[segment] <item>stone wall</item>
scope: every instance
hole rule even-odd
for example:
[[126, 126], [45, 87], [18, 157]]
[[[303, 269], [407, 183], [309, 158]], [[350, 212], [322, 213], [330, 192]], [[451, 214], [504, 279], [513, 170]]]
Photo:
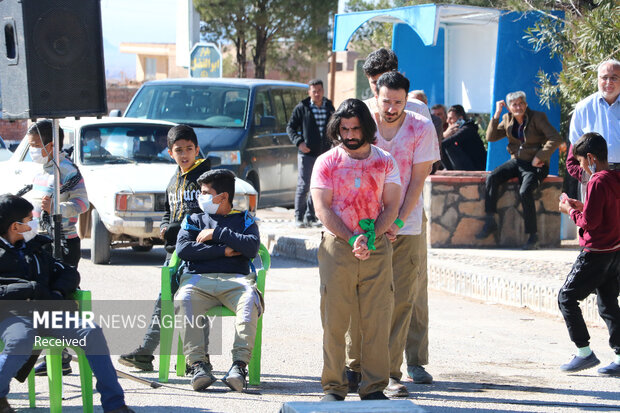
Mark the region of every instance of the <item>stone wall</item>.
[[[519, 194], [519, 184], [516, 178], [500, 186], [500, 195], [497, 206], [498, 212], [495, 217], [499, 227], [499, 232], [479, 241], [475, 236], [482, 228], [485, 216], [484, 205], [485, 181], [488, 172], [479, 171], [440, 171], [426, 179], [424, 190], [424, 200], [428, 223], [427, 231], [429, 244], [433, 247], [518, 247], [526, 243], [526, 237]], [[548, 176], [534, 193], [536, 206], [539, 243], [541, 247], [554, 247], [560, 245], [561, 218], [558, 209], [559, 196], [561, 193], [562, 179], [555, 176]]]

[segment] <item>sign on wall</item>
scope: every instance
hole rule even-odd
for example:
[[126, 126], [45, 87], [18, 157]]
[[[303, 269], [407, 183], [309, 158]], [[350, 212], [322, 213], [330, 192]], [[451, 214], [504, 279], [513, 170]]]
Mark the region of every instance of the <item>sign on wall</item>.
[[190, 53], [190, 76], [198, 78], [215, 78], [222, 77], [222, 70], [221, 53], [215, 44], [209, 43], [197, 43], [192, 49]]

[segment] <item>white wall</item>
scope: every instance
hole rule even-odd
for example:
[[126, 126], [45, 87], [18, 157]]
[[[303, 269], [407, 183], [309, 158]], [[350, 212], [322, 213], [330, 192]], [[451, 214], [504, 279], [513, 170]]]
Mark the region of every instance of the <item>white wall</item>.
[[489, 113], [492, 98], [493, 82], [497, 42], [497, 23], [490, 23], [486, 25], [472, 25], [462, 24], [445, 26], [446, 31], [445, 48], [445, 79], [446, 105], [461, 104], [467, 112]]

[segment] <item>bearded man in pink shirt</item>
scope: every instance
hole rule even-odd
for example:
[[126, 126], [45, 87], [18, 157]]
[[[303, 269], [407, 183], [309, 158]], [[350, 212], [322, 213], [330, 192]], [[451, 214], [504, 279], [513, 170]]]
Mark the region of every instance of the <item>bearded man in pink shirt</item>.
[[318, 254], [319, 264], [324, 363], [321, 381], [325, 395], [322, 401], [339, 401], [344, 399], [348, 391], [348, 384], [345, 374], [345, 334], [353, 314], [359, 319], [361, 334], [361, 381], [359, 393], [362, 400], [388, 399], [382, 392], [388, 383], [390, 370], [389, 346], [390, 321], [393, 305], [392, 262], [392, 246], [385, 233], [397, 217], [401, 191], [397, 162], [390, 154], [372, 144], [375, 140], [376, 125], [366, 105], [358, 99], [349, 99], [344, 101], [332, 116], [327, 127], [327, 136], [340, 144], [319, 157], [314, 167], [311, 182], [311, 191], [317, 215], [327, 230], [323, 235]]

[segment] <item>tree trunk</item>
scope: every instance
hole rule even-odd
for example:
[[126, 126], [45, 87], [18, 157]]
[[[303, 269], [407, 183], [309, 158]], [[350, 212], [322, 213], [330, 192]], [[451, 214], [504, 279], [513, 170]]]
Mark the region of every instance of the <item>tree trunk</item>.
[[236, 51], [237, 71], [239, 78], [243, 78], [247, 77], [247, 41], [244, 37], [238, 36], [235, 40]]
[[266, 74], [266, 64], [267, 48], [268, 44], [266, 38], [266, 30], [263, 28], [257, 28], [256, 33], [256, 44], [255, 53], [253, 59], [255, 67], [255, 78], [264, 79]]

